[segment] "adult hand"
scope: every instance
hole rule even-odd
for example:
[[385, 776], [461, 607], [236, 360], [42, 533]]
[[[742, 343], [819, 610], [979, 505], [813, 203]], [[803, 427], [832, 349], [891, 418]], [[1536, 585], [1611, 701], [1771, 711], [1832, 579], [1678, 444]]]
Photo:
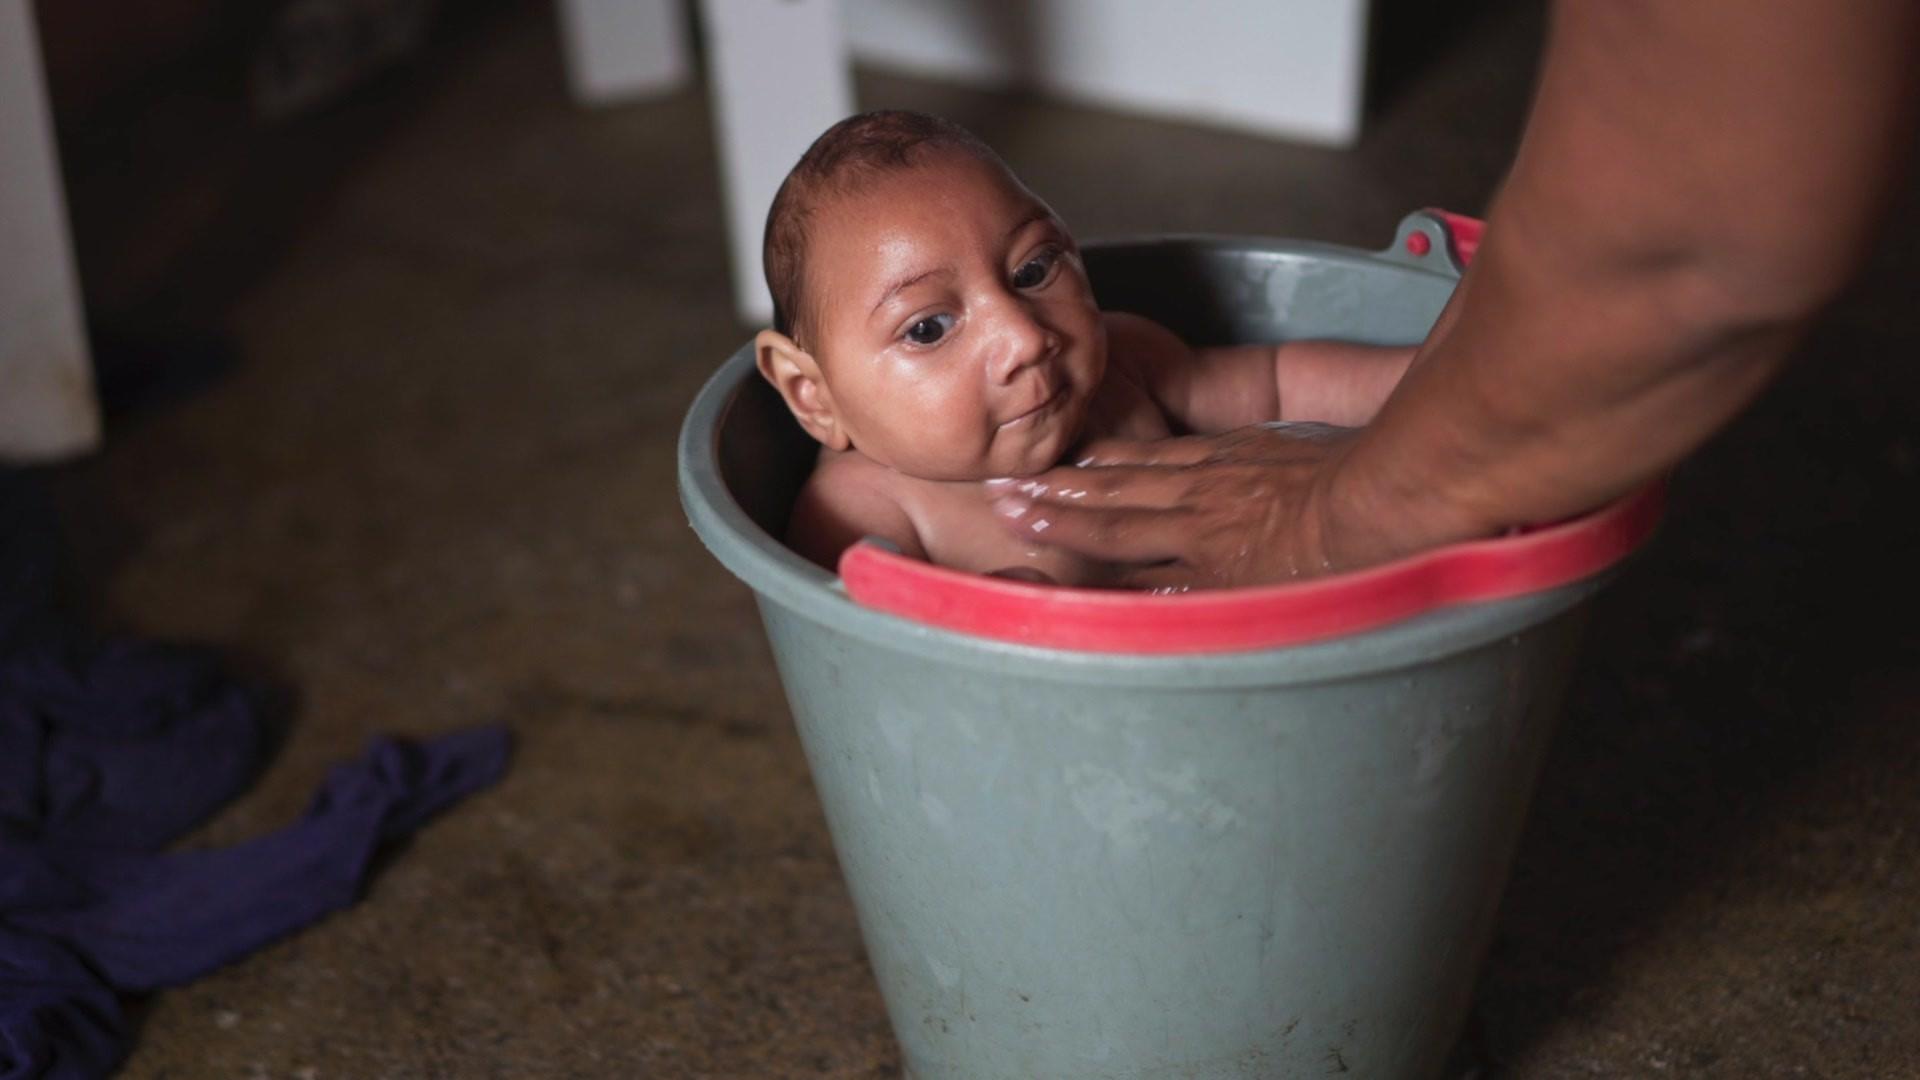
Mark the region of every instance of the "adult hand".
[[1217, 587], [1279, 582], [1368, 565], [1400, 553], [1375, 542], [1384, 533], [1355, 520], [1331, 496], [1334, 479], [1357, 430], [1310, 423], [1289, 423], [1246, 428], [1220, 435], [1141, 442], [1110, 439], [1093, 444], [1080, 464], [1021, 479], [988, 481], [995, 508], [1007, 526], [1026, 539], [1129, 566], [1121, 572], [1122, 584], [1153, 588]]

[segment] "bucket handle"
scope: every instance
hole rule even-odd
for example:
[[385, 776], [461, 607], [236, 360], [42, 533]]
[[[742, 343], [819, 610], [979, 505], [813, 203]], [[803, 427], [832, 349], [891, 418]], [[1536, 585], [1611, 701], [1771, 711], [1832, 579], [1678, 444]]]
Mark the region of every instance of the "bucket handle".
[[1410, 212], [1398, 224], [1394, 241], [1378, 255], [1388, 261], [1446, 273], [1456, 277], [1462, 275], [1477, 251], [1484, 229], [1484, 222], [1479, 219], [1432, 207]]

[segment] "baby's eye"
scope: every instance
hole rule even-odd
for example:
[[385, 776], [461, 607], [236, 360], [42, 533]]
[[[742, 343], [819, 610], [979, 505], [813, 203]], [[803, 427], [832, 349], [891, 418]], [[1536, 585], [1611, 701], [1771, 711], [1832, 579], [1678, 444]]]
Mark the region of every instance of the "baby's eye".
[[942, 314], [920, 319], [909, 327], [905, 335], [908, 340], [918, 345], [931, 345], [942, 339], [952, 327], [954, 320], [952, 315]]
[[1046, 283], [1050, 278], [1059, 258], [1059, 251], [1049, 247], [1023, 263], [1013, 274], [1012, 283], [1015, 288], [1025, 290], [1036, 288]]

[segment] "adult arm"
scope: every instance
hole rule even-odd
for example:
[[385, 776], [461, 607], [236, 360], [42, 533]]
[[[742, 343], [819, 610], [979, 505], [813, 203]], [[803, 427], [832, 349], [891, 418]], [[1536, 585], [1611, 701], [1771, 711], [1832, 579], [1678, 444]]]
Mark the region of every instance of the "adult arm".
[[1374, 423], [1358, 433], [1242, 431], [1211, 439], [1096, 449], [1092, 507], [1012, 494], [1000, 501], [1011, 528], [1030, 530], [1042, 520], [1047, 542], [1123, 561], [1176, 561], [1141, 574], [1142, 581], [1235, 584], [1362, 566], [1431, 546], [1582, 512], [1631, 489], [1678, 461], [1727, 422], [1773, 378], [1798, 337], [1859, 263], [1911, 135], [1918, 6], [1907, 0], [1687, 0], [1563, 0], [1555, 10], [1541, 84], [1516, 161], [1492, 209], [1485, 239], [1446, 316]]

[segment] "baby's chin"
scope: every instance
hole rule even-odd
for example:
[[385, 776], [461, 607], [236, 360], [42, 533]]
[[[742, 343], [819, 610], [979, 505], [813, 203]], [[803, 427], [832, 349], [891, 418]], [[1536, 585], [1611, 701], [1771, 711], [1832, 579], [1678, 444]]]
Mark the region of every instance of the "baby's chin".
[[1038, 474], [1064, 464], [1071, 464], [1079, 457], [1077, 453], [1088, 440], [1094, 405], [1088, 397], [1077, 397], [1063, 405], [1061, 415], [1055, 418], [1043, 435], [1018, 453], [1023, 471], [1002, 473], [1007, 476]]
[[894, 471], [920, 480], [953, 483], [979, 482], [993, 479], [1020, 478], [1041, 474], [1063, 464], [1072, 464], [1071, 452], [1081, 445], [1081, 417], [1075, 417], [1073, 423], [1059, 426], [1031, 444], [999, 453], [988, 453], [980, 460], [958, 469], [936, 468], [927, 463], [904, 461], [882, 462]]
[[1071, 428], [1055, 431], [1037, 445], [1005, 462], [1000, 470], [979, 479], [1016, 478], [1040, 474], [1063, 464], [1071, 464], [1071, 452], [1082, 442], [1077, 424]]
[[1048, 454], [1023, 455], [1016, 460], [983, 463], [974, 467], [960, 470], [946, 470], [914, 467], [910, 465], [892, 464], [888, 466], [896, 472], [923, 481], [947, 483], [971, 483], [997, 479], [1022, 478], [1041, 474], [1057, 466], [1070, 463], [1064, 451]]
[[1056, 458], [1043, 465], [1023, 463], [1002, 469], [987, 467], [962, 471], [944, 471], [904, 469], [897, 466], [890, 466], [895, 472], [921, 481], [957, 484], [977, 483], [999, 479], [1018, 479], [1041, 474], [1059, 465], [1069, 463], [1063, 458]]

